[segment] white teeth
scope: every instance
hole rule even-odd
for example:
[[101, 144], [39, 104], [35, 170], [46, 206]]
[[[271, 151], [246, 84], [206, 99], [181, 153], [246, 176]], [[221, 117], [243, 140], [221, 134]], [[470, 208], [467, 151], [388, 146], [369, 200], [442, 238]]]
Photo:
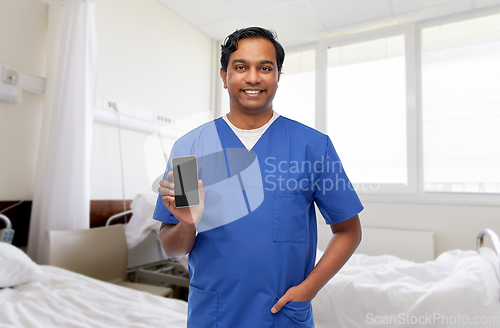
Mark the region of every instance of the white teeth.
[[244, 90], [245, 93], [252, 94], [256, 94], [261, 92], [261, 90]]

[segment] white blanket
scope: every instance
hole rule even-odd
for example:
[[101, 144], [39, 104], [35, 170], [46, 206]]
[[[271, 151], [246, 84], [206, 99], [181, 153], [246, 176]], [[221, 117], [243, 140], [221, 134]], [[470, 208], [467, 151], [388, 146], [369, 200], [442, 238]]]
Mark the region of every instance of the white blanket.
[[86, 277], [60, 268], [49, 266], [39, 266], [47, 277], [44, 281], [20, 285], [14, 288], [0, 289], [0, 327], [38, 327], [42, 328], [53, 327], [63, 327], [67, 328], [80, 327], [104, 328], [115, 327], [134, 327], [141, 328], [160, 327], [185, 328], [187, 320], [187, 303], [179, 300], [164, 298]]
[[161, 222], [152, 219], [156, 203], [157, 195], [147, 194], [137, 194], [131, 204], [131, 208], [133, 212], [132, 216], [128, 224], [125, 225], [125, 230], [128, 250], [138, 245], [142, 241], [153, 231], [158, 235]]
[[329, 281], [313, 300], [313, 310], [317, 328], [336, 327], [454, 327], [500, 327], [500, 312], [498, 258], [490, 248], [482, 248], [481, 255], [473, 251], [456, 251], [445, 252], [434, 261], [419, 264], [387, 255], [377, 257], [355, 254], [334, 278]]

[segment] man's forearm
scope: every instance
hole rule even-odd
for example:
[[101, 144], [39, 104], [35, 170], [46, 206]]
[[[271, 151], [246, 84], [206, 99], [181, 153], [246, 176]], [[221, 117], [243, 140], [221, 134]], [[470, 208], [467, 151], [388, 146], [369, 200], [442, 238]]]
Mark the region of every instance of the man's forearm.
[[335, 275], [350, 258], [358, 246], [361, 240], [361, 228], [357, 229], [348, 229], [335, 232], [323, 256], [307, 277], [302, 284], [304, 285], [305, 289], [310, 291], [313, 297], [317, 294], [322, 287]]
[[194, 224], [188, 224], [181, 221], [177, 224], [170, 224], [162, 223], [159, 234], [163, 249], [165, 253], [169, 258], [173, 260], [177, 260], [183, 256], [189, 253], [193, 248], [196, 237], [196, 228]]

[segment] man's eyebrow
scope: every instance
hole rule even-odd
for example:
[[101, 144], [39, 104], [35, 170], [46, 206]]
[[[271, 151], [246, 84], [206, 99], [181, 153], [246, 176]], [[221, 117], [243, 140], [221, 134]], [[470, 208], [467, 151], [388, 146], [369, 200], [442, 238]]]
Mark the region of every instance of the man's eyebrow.
[[265, 60], [258, 62], [261, 64], [269, 64], [273, 66], [274, 67], [275, 65], [273, 61]]
[[[263, 60], [258, 63], [262, 65], [265, 64], [269, 64], [273, 66], [274, 68], [275, 64], [273, 61], [267, 60]], [[236, 63], [241, 63], [246, 64], [247, 62], [246, 60], [242, 59], [234, 59], [231, 64], [234, 65]]]
[[234, 65], [236, 63], [241, 63], [246, 64], [246, 61], [243, 59], [235, 59], [232, 61], [232, 65]]

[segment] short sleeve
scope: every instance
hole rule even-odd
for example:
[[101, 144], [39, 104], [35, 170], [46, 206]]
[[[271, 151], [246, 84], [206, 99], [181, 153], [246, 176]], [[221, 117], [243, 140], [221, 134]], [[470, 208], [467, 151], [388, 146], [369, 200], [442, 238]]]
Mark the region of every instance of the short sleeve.
[[348, 178], [340, 159], [335, 150], [330, 138], [326, 135], [326, 148], [322, 158], [323, 166], [318, 178], [314, 192], [314, 200], [317, 205], [327, 224], [331, 225], [342, 222], [354, 216], [363, 210], [363, 206], [354, 188]]
[[[179, 221], [165, 206], [162, 200], [162, 197], [159, 193], [158, 196], [155, 208], [153, 215], [153, 219], [162, 222], [170, 224], [177, 224]], [[172, 164], [171, 158], [175, 156], [174, 151], [175, 153], [176, 144], [174, 144], [167, 165], [166, 169], [163, 176], [163, 179], [167, 179], [168, 172], [172, 170]]]

